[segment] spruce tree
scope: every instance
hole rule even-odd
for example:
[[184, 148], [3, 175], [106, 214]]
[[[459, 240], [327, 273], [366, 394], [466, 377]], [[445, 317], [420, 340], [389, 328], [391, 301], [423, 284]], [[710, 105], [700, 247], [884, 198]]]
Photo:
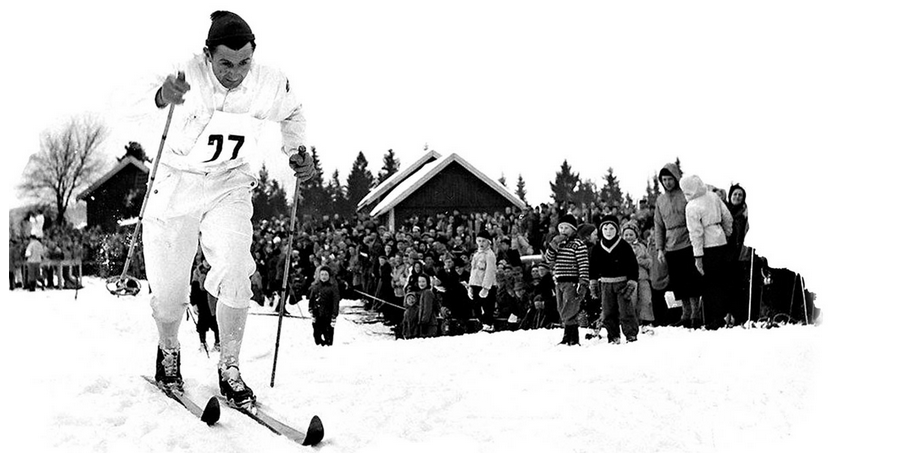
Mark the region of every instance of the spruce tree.
[[622, 206], [624, 201], [622, 192], [618, 181], [613, 172], [611, 166], [604, 178], [605, 183], [603, 187], [600, 191], [600, 201], [605, 204], [608, 205]]
[[351, 210], [355, 211], [357, 205], [369, 192], [373, 187], [375, 183], [375, 178], [368, 169], [368, 163], [362, 151], [360, 151], [348, 175], [346, 193], [348, 203]]
[[550, 182], [551, 190], [551, 195], [555, 203], [567, 203], [575, 200], [575, 192], [580, 180], [579, 174], [573, 173], [571, 167], [565, 159], [561, 166], [561, 170], [557, 172], [555, 182]]
[[527, 204], [526, 197], [527, 192], [525, 188], [525, 182], [521, 174], [519, 174], [515, 193], [518, 198]]
[[383, 159], [383, 166], [381, 170], [378, 175], [378, 184], [382, 183], [392, 175], [399, 171], [400, 161], [396, 158], [395, 154], [391, 148], [386, 153]]

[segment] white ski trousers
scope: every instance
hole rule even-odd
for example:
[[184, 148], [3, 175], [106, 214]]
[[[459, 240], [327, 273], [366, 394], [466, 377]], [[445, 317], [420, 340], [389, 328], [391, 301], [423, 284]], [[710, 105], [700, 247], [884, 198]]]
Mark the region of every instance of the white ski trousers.
[[256, 268], [251, 254], [252, 234], [252, 192], [258, 182], [247, 165], [224, 171], [201, 173], [182, 171], [161, 164], [148, 201], [143, 222], [143, 243], [146, 270], [151, 292], [151, 309], [158, 324], [177, 324], [185, 315], [185, 309], [189, 302], [191, 271], [198, 245], [211, 266], [204, 285], [209, 294], [217, 297], [220, 304], [237, 309], [248, 309], [251, 295], [250, 277]]

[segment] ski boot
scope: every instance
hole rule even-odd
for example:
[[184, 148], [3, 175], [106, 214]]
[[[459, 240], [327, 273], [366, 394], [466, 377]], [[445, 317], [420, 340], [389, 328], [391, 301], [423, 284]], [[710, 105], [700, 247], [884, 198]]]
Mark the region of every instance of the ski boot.
[[229, 365], [225, 368], [219, 366], [218, 372], [220, 392], [228, 403], [236, 407], [241, 407], [245, 409], [251, 409], [256, 400], [253, 392], [245, 383], [241, 377], [239, 369], [236, 365]]
[[168, 349], [164, 349], [157, 347], [157, 353], [155, 379], [158, 386], [163, 389], [178, 394], [184, 394], [183, 381], [180, 370], [180, 350], [176, 348]]

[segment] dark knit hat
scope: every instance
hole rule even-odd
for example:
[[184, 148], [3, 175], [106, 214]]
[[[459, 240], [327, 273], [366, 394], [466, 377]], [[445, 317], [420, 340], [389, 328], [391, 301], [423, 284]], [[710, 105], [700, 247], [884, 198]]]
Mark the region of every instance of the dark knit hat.
[[220, 10], [216, 11], [211, 14], [211, 23], [206, 42], [207, 47], [212, 51], [216, 46], [224, 44], [229, 47], [236, 44], [240, 47], [256, 39], [249, 26], [241, 17], [234, 13]]
[[607, 215], [602, 218], [600, 222], [600, 226], [601, 230], [602, 228], [605, 224], [611, 224], [616, 227], [617, 234], [621, 229], [618, 222], [618, 218], [614, 216], [610, 215]]
[[589, 223], [585, 223], [578, 227], [577, 231], [577, 235], [580, 239], [584, 240], [588, 238], [596, 229], [594, 225]]
[[575, 231], [577, 222], [575, 218], [572, 214], [565, 214], [565, 215], [561, 217], [558, 225], [568, 224]]
[[481, 230], [477, 235], [477, 238], [483, 238], [488, 240], [491, 241], [492, 239], [491, 235], [485, 230]]

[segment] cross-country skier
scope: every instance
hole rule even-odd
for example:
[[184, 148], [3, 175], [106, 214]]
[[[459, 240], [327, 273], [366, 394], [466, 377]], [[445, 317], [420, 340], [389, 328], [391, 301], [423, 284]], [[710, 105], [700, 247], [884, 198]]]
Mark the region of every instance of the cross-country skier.
[[312, 160], [305, 152], [304, 137], [305, 122], [295, 88], [281, 72], [254, 62], [255, 37], [247, 23], [235, 13], [218, 10], [211, 15], [211, 23], [203, 52], [175, 67], [172, 73], [159, 79], [146, 99], [147, 107], [165, 116], [168, 105], [176, 104], [155, 182], [146, 205], [143, 242], [147, 276], [152, 290], [151, 307], [159, 332], [155, 377], [158, 383], [177, 392], [183, 391], [178, 330], [189, 300], [191, 268], [198, 240], [210, 266], [204, 289], [218, 299], [216, 313], [221, 339], [221, 350], [218, 371], [220, 391], [227, 400], [239, 406], [252, 405], [256, 398], [242, 378], [239, 369], [239, 355], [252, 293], [250, 278], [256, 267], [251, 255], [252, 221], [251, 193], [258, 182], [245, 159], [258, 151], [255, 146], [264, 120], [281, 123], [282, 149], [299, 182], [309, 180], [315, 172]]

